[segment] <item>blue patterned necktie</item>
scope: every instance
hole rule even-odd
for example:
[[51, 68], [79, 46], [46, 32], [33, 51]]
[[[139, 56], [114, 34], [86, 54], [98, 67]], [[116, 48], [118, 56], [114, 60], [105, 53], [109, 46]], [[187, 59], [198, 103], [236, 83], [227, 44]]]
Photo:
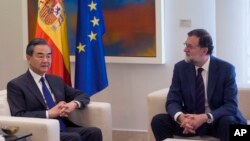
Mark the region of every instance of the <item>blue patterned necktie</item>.
[[[42, 82], [42, 89], [44, 97], [46, 101], [46, 103], [49, 109], [50, 109], [56, 105], [48, 88], [45, 83], [45, 81], [44, 77], [41, 77], [40, 81]], [[60, 126], [60, 131], [62, 132], [66, 131], [66, 129], [65, 125], [62, 120], [61, 118], [56, 118], [59, 120]]]
[[196, 113], [199, 114], [205, 113], [205, 90], [203, 78], [201, 74], [203, 70], [203, 68], [198, 68], [198, 73], [196, 77]]

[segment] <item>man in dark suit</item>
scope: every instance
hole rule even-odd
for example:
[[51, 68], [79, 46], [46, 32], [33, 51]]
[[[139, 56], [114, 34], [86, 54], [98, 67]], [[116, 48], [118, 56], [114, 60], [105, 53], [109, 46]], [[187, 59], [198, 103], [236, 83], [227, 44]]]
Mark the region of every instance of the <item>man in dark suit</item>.
[[[161, 141], [167, 138], [173, 138], [173, 135], [185, 136], [210, 135], [218, 138], [222, 141], [229, 141], [229, 125], [234, 124], [246, 124], [246, 120], [242, 115], [238, 108], [237, 93], [237, 86], [235, 80], [235, 75], [236, 77], [234, 66], [229, 63], [212, 56], [213, 47], [212, 38], [206, 30], [202, 29], [196, 29], [189, 32], [187, 39], [184, 44], [185, 46], [184, 51], [186, 56], [185, 60], [179, 62], [175, 65], [173, 73], [172, 83], [169, 90], [166, 103], [166, 108], [167, 114], [161, 114], [157, 115], [152, 119], [151, 124], [154, 135], [157, 141]], [[197, 71], [197, 70], [200, 70], [200, 76]]]
[[[36, 38], [30, 42], [27, 46], [26, 51], [26, 56], [29, 67], [28, 71], [20, 76], [10, 81], [7, 85], [7, 97], [11, 112], [12, 116], [28, 117], [47, 118], [54, 118], [59, 120], [61, 130], [60, 135], [61, 140], [68, 141], [102, 141], [102, 133], [100, 129], [95, 127], [81, 127], [77, 125], [72, 122], [67, 118], [70, 113], [77, 108], [84, 108], [90, 101], [89, 97], [85, 96], [82, 92], [67, 85], [64, 82], [60, 77], [53, 75], [45, 74], [49, 69], [51, 65], [51, 60], [52, 50], [44, 39]], [[51, 98], [46, 98], [49, 96]]]

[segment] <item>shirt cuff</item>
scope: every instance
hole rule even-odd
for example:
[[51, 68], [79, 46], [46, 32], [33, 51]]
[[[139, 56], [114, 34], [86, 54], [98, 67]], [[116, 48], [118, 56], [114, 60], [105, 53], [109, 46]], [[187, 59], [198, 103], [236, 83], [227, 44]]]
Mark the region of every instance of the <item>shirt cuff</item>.
[[48, 119], [49, 118], [48, 111], [47, 109], [46, 111], [46, 118]]
[[182, 114], [184, 114], [182, 112], [178, 112], [174, 115], [174, 119], [178, 124], [179, 122], [178, 121], [178, 117]]
[[213, 115], [210, 113], [206, 113], [209, 114], [211, 118], [211, 122], [215, 121], [214, 120]]
[[81, 107], [81, 103], [78, 101], [74, 100], [73, 103], [74, 101], [77, 105], [77, 108], [80, 108]]

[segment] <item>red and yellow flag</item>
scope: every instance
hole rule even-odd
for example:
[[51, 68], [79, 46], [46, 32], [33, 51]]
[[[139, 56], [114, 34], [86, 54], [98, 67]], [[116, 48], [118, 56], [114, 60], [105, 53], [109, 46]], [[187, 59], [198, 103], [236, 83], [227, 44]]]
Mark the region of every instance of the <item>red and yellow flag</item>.
[[63, 0], [38, 0], [38, 13], [37, 20], [36, 35], [34, 36], [45, 39], [51, 47], [52, 49], [52, 62], [51, 67], [48, 73], [57, 75], [64, 79], [65, 83], [66, 83], [71, 86], [70, 69], [69, 51], [67, 34], [66, 23], [66, 18], [64, 8]]

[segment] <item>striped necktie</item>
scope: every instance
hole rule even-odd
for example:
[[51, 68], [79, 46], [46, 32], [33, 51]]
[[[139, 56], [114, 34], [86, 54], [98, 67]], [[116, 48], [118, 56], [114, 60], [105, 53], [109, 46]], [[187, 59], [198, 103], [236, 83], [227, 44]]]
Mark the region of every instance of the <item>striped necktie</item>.
[[205, 90], [203, 78], [201, 72], [202, 74], [203, 68], [198, 68], [198, 73], [196, 77], [196, 113], [198, 114], [205, 113]]

